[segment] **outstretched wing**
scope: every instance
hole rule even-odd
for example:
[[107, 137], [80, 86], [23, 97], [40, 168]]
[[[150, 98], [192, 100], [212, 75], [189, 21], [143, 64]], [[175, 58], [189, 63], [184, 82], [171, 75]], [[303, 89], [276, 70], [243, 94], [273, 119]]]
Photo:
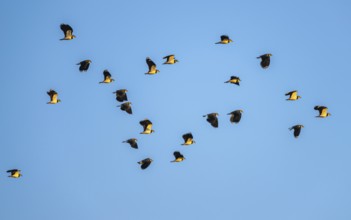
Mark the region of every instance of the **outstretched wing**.
[[65, 38], [71, 38], [73, 33], [73, 30], [71, 26], [67, 24], [61, 24], [60, 27], [63, 32], [64, 32]]
[[155, 72], [156, 70], [156, 64], [148, 57], [146, 60], [147, 66], [148, 64], [149, 72]]

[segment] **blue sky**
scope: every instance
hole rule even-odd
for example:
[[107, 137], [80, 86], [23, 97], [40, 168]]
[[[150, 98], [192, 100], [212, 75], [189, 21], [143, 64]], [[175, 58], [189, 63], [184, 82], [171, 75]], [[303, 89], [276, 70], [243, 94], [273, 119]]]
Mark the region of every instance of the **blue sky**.
[[[351, 219], [351, 179], [349, 174], [351, 150], [348, 110], [350, 103], [347, 90], [351, 79], [349, 66], [351, 5], [348, 1], [296, 1], [292, 2], [272, 1], [180, 1], [175, 2], [155, 1], [58, 1], [54, 2], [34, 1], [3, 2], [0, 12], [2, 32], [0, 36], [1, 80], [0, 172], [1, 211], [0, 219], [14, 220], [25, 219], [127, 219], [207, 219], [270, 220]], [[118, 110], [113, 90], [128, 88], [128, 98], [133, 104], [133, 116]], [[71, 24], [77, 38], [71, 41], [59, 41], [63, 35], [59, 27], [61, 23]], [[146, 117], [153, 122], [156, 133], [149, 135], [140, 135], [142, 128], [138, 122]], [[255, 57], [265, 53], [273, 53], [271, 66], [264, 71]], [[219, 129], [212, 128], [201, 115], [219, 112]], [[315, 104], [328, 106], [332, 116], [325, 119], [316, 118]], [[242, 121], [236, 125], [230, 124], [228, 113], [237, 109], [244, 110]], [[150, 57], [162, 72], [153, 76], [147, 76], [146, 57]], [[49, 98], [46, 93], [50, 89], [56, 89], [62, 102], [56, 105], [47, 105]], [[197, 144], [186, 147], [181, 146], [183, 133], [193, 132]], [[79, 73], [76, 63], [89, 58], [93, 62], [87, 73]], [[104, 69], [108, 69], [116, 81], [107, 85], [99, 84]], [[284, 93], [297, 89], [303, 98], [295, 102], [287, 102]], [[288, 128], [296, 124], [306, 125], [299, 138], [295, 139]], [[180, 62], [175, 65], [161, 65], [163, 56], [174, 54]], [[19, 179], [8, 178], [5, 171], [14, 168], [22, 169], [23, 177]], [[132, 137], [139, 138], [139, 149], [135, 150], [120, 142]], [[154, 161], [147, 170], [141, 170], [136, 162], [150, 156]], [[187, 159], [181, 163], [170, 163], [174, 150], [179, 150]], [[233, 74], [243, 79], [240, 87], [223, 83]], [[222, 34], [228, 34], [234, 42], [227, 45], [214, 45]]]

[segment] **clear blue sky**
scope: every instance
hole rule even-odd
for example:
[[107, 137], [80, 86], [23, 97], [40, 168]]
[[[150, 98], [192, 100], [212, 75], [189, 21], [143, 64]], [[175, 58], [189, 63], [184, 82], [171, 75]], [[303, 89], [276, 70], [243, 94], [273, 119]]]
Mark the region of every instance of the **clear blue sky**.
[[[70, 220], [121, 219], [125, 220], [162, 219], [312, 220], [351, 220], [350, 160], [351, 152], [349, 107], [351, 32], [351, 3], [347, 1], [229, 1], [62, 1], [3, 1], [0, 10], [1, 104], [0, 147], [0, 219], [13, 220], [31, 219]], [[129, 89], [128, 97], [133, 104], [133, 116], [118, 110], [113, 91], [123, 88]], [[71, 24], [77, 38], [71, 41], [58, 41], [63, 35], [59, 27], [61, 23]], [[147, 117], [153, 122], [156, 133], [149, 135], [140, 135], [142, 128], [138, 122]], [[143, 75], [147, 70], [145, 59], [148, 55], [157, 64], [161, 72], [153, 76]], [[270, 69], [263, 70], [255, 57], [265, 53], [273, 53]], [[219, 129], [212, 128], [201, 115], [219, 112]], [[325, 119], [316, 118], [315, 104], [328, 106], [332, 116]], [[244, 110], [242, 121], [237, 125], [230, 124], [228, 113], [237, 109]], [[57, 91], [62, 102], [56, 105], [47, 105], [49, 98], [46, 93], [51, 88]], [[187, 147], [181, 146], [181, 135], [191, 131], [197, 143]], [[87, 73], [79, 73], [76, 63], [89, 58], [93, 63]], [[296, 102], [287, 102], [284, 93], [297, 89], [303, 98]], [[108, 69], [116, 81], [108, 85], [100, 84], [103, 69]], [[295, 139], [288, 128], [296, 124], [306, 125], [299, 138]], [[5, 170], [13, 168], [22, 169], [23, 177], [19, 179], [8, 178]], [[174, 54], [180, 62], [175, 65], [161, 65], [163, 56]], [[120, 142], [132, 137], [139, 138], [139, 149], [135, 150]], [[240, 87], [222, 83], [233, 74], [243, 79]], [[148, 169], [142, 171], [136, 162], [150, 156], [154, 161]], [[228, 34], [235, 42], [227, 45], [215, 45], [221, 34]], [[171, 163], [175, 149], [181, 151], [187, 159], [181, 163]]]

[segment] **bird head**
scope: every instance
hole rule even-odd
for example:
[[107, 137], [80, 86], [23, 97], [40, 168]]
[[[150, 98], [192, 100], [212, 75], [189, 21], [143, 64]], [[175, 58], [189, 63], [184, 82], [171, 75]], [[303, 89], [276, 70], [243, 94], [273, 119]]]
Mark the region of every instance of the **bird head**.
[[60, 98], [59, 100], [58, 98], [57, 103], [61, 102]]
[[332, 115], [329, 113], [327, 113], [327, 117], [330, 116]]
[[157, 68], [156, 73], [160, 72]]
[[179, 61], [175, 59], [174, 62], [175, 63], [179, 62]]
[[156, 131], [152, 130], [151, 129], [151, 133], [154, 133]]
[[270, 57], [273, 55], [269, 53], [269, 54], [266, 55]]
[[76, 36], [74, 35], [72, 35], [72, 39], [76, 38]]
[[228, 41], [229, 43], [232, 42], [233, 42], [230, 38]]
[[301, 128], [304, 128], [304, 125], [300, 125]]
[[92, 61], [91, 60], [87, 60], [88, 63], [92, 63]]
[[297, 96], [297, 99], [303, 98], [301, 96]]

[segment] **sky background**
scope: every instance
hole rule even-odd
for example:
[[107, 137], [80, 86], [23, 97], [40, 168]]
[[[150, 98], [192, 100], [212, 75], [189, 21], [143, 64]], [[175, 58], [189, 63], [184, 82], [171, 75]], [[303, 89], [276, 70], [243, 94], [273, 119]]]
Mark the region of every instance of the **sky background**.
[[[348, 90], [351, 78], [350, 70], [351, 32], [351, 1], [230, 1], [82, 1], [3, 1], [0, 10], [0, 23], [2, 30], [0, 37], [1, 88], [0, 127], [0, 219], [13, 220], [32, 219], [71, 220], [118, 219], [132, 220], [143, 219], [163, 219], [312, 220], [351, 220], [351, 162], [350, 119], [348, 110], [351, 106]], [[128, 88], [128, 98], [133, 104], [133, 116], [118, 110], [113, 90]], [[71, 25], [77, 38], [71, 41], [59, 41], [64, 36], [59, 27], [62, 22]], [[138, 122], [146, 118], [152, 121], [156, 132], [150, 135], [140, 135], [142, 128]], [[240, 124], [231, 124], [226, 114], [237, 109], [245, 110]], [[201, 116], [213, 112], [219, 112], [219, 128], [215, 129]], [[327, 105], [332, 116], [325, 119], [316, 118], [315, 105]], [[273, 54], [270, 68], [263, 70], [256, 57], [265, 53]], [[149, 77], [145, 60], [149, 56], [158, 66], [160, 73]], [[50, 89], [55, 89], [63, 103], [48, 106], [49, 96], [45, 93]], [[187, 147], [181, 146], [183, 133], [193, 132], [196, 144]], [[303, 98], [295, 102], [287, 102], [284, 93], [297, 89]], [[116, 81], [110, 84], [99, 84], [104, 69], [108, 69]], [[173, 53], [180, 62], [174, 65], [162, 65], [162, 57]], [[77, 63], [86, 59], [93, 60], [87, 73], [79, 73]], [[299, 123], [305, 126], [297, 140], [287, 128]], [[19, 179], [7, 178], [6, 169], [22, 169], [23, 177]], [[139, 149], [135, 150], [120, 142], [133, 137], [139, 139]], [[171, 163], [174, 150], [179, 150], [187, 159], [181, 163]], [[145, 170], [141, 170], [137, 162], [148, 156], [155, 161]], [[214, 44], [222, 34], [227, 34], [234, 42], [227, 45]], [[223, 83], [232, 75], [242, 78], [241, 86]]]

